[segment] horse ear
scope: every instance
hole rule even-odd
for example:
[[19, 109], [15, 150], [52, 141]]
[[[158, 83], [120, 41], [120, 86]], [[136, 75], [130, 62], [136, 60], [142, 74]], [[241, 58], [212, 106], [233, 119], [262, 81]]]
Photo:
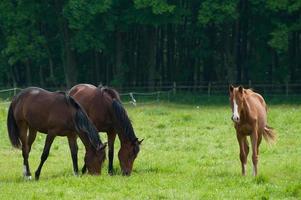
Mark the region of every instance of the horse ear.
[[234, 87], [235, 86], [231, 85], [229, 87], [229, 92], [232, 93], [234, 89]]
[[241, 86], [240, 85], [238, 89], [240, 93], [243, 93], [243, 87]]
[[139, 140], [141, 141], [138, 140], [138, 144], [141, 145], [141, 144], [144, 139]]

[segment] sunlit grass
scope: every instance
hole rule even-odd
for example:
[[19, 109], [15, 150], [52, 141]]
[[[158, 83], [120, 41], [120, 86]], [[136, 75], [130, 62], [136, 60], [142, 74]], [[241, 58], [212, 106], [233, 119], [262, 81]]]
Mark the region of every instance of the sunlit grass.
[[[86, 176], [74, 177], [72, 171], [72, 162], [66, 138], [56, 138], [52, 147], [49, 157], [42, 170], [40, 181], [25, 181], [22, 177], [22, 158], [21, 151], [12, 148], [9, 142], [6, 129], [6, 118], [7, 108], [2, 106], [0, 112], [0, 199], [7, 199], [144, 199], [297, 199], [301, 199], [301, 109], [299, 105], [274, 105], [269, 107], [269, 123], [278, 132], [278, 140], [275, 145], [270, 146], [263, 142], [260, 148], [259, 167], [259, 174], [257, 178], [252, 177], [251, 158], [249, 154], [246, 178], [240, 175], [240, 163], [238, 155], [238, 147], [233, 126], [230, 120], [230, 108], [226, 105], [207, 105], [202, 103], [190, 105], [163, 103], [134, 107], [130, 106], [126, 107], [131, 118], [138, 137], [144, 139], [141, 151], [134, 165], [134, 171], [131, 177], [124, 177], [120, 175], [120, 169], [117, 154], [120, 142], [116, 139], [114, 166], [118, 174], [110, 177], [107, 173], [107, 161], [100, 177]], [[45, 135], [39, 133], [30, 154], [30, 160], [31, 172], [35, 171], [38, 165], [44, 144]], [[80, 145], [79, 160], [79, 165], [82, 166], [84, 153], [82, 143], [78, 141]], [[102, 140], [107, 141], [106, 136], [102, 133]]]

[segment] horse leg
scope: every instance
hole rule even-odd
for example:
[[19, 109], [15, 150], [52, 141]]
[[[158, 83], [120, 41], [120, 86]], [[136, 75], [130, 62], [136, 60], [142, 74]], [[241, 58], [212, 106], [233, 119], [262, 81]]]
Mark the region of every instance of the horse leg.
[[71, 154], [73, 165], [74, 174], [77, 176], [78, 174], [78, 157], [77, 155], [78, 151], [78, 147], [76, 139], [77, 139], [76, 136], [68, 136], [68, 140], [69, 146], [71, 153]]
[[247, 140], [246, 142], [246, 138], [245, 136], [241, 136], [238, 132], [237, 135], [237, 139], [239, 144], [240, 150], [240, 158], [242, 170], [242, 175], [245, 176], [246, 172], [247, 155], [248, 149], [245, 149], [246, 144]]
[[31, 128], [29, 128], [29, 132], [28, 141], [29, 153], [31, 151], [31, 147], [33, 143], [34, 142], [36, 137], [37, 131]]
[[[23, 159], [24, 157], [26, 158], [26, 162], [24, 158], [24, 169], [23, 171], [24, 175], [27, 179], [31, 179], [31, 173], [30, 171], [28, 159], [30, 151], [31, 151], [31, 147], [36, 137], [36, 135], [37, 131], [33, 130], [34, 129], [29, 128], [29, 134], [27, 138], [27, 150], [25, 154], [25, 156], [24, 155], [23, 153]], [[23, 152], [23, 147], [22, 150]], [[27, 133], [27, 130], [26, 131]]]
[[[247, 159], [249, 152], [249, 145], [247, 139], [247, 137], [245, 137], [244, 144], [244, 148], [246, 156]], [[246, 161], [247, 163], [247, 160]]]
[[107, 133], [108, 137], [108, 148], [109, 146], [108, 154], [109, 160], [108, 173], [111, 175], [113, 175], [114, 169], [113, 171], [113, 166], [114, 150], [114, 144], [116, 136], [116, 133], [112, 132], [109, 132]]
[[41, 156], [41, 160], [38, 168], [35, 173], [35, 179], [38, 180], [39, 180], [39, 176], [40, 176], [41, 169], [44, 163], [48, 157], [50, 149], [51, 146], [55, 137], [55, 136], [48, 133], [46, 138], [44, 147], [43, 152]]
[[22, 123], [20, 127], [19, 125], [20, 133], [20, 139], [22, 144], [22, 148], [23, 164], [23, 175], [26, 179], [30, 180], [31, 179], [31, 175], [29, 167], [28, 159], [29, 155], [29, 148], [27, 140], [28, 140], [27, 134], [28, 126], [24, 123], [23, 125]]
[[252, 153], [253, 169], [253, 175], [255, 176], [257, 175], [257, 171], [258, 155], [258, 145], [259, 147], [258, 142], [259, 144], [258, 139], [257, 131], [255, 131], [251, 136], [252, 149]]

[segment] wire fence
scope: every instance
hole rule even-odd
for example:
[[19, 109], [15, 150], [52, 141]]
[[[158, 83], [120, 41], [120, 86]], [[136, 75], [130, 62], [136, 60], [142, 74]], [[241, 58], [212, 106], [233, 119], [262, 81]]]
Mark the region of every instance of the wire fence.
[[[116, 87], [117, 91], [119, 91], [121, 99], [124, 104], [138, 105], [145, 104], [152, 104], [157, 103], [162, 100], [169, 101], [176, 95], [183, 92], [187, 93], [191, 93], [192, 95], [219, 96], [228, 96], [228, 89], [230, 84], [226, 83], [213, 82], [205, 83], [192, 84], [187, 82], [169, 82], [162, 84], [153, 84], [152, 86], [140, 84], [133, 85], [129, 85], [122, 87]], [[268, 84], [266, 83], [253, 83], [249, 82], [242, 85], [246, 88], [252, 88], [257, 92], [265, 96], [281, 96], [292, 97], [294, 96], [301, 97], [301, 83]], [[21, 88], [11, 88], [0, 90], [0, 97], [1, 101], [0, 104], [8, 104], [14, 95], [23, 89]], [[48, 90], [52, 91], [56, 91], [59, 89], [57, 88], [47, 88]], [[61, 90], [66, 91], [66, 89], [59, 88]]]
[[[207, 83], [203, 82], [196, 83], [186, 82], [167, 82], [159, 84], [151, 84], [151, 86], [148, 85], [138, 84], [127, 85], [119, 88], [118, 87], [119, 91], [146, 91], [150, 92], [155, 91], [173, 91], [173, 95], [179, 91], [189, 92], [193, 93], [195, 92], [199, 94], [211, 96], [212, 95], [228, 95], [228, 89], [230, 84], [222, 82], [211, 82]], [[259, 83], [248, 81], [250, 82], [241, 84], [246, 88], [251, 88], [265, 96], [301, 96], [301, 83], [279, 83], [275, 84], [258, 82]]]
[[[171, 92], [173, 91], [169, 90], [171, 91], [166, 91], [146, 92], [130, 92], [120, 93], [121, 101], [122, 99], [123, 104], [131, 104], [135, 106], [137, 105], [152, 104], [157, 103], [162, 100], [166, 100], [169, 101]], [[14, 96], [23, 89], [21, 88], [12, 88], [8, 89], [4, 89], [0, 90], [0, 105], [8, 105], [13, 97]], [[58, 91], [57, 89], [53, 88], [47, 88], [48, 90], [53, 91]]]

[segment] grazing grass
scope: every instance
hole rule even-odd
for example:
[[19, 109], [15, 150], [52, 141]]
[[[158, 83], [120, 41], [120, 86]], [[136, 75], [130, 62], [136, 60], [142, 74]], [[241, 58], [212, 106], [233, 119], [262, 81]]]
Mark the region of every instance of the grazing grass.
[[[176, 103], [163, 103], [147, 105], [126, 106], [138, 136], [145, 139], [140, 153], [134, 165], [134, 171], [131, 177], [121, 177], [117, 154], [120, 142], [116, 139], [114, 166], [118, 174], [110, 177], [107, 173], [107, 160], [103, 168], [102, 175], [97, 177], [87, 175], [75, 177], [72, 172], [72, 163], [66, 138], [56, 138], [52, 147], [49, 157], [42, 170], [40, 181], [25, 181], [22, 177], [22, 158], [21, 151], [12, 148], [9, 142], [6, 129], [6, 119], [7, 107], [2, 105], [0, 111], [0, 199], [139, 199], [301, 199], [301, 107], [297, 104], [285, 104], [281, 102], [269, 107], [269, 124], [275, 128], [278, 134], [278, 142], [270, 147], [265, 141], [261, 144], [259, 162], [259, 174], [255, 179], [252, 175], [251, 155], [248, 159], [247, 176], [243, 178], [240, 174], [239, 150], [233, 126], [230, 120], [230, 109], [226, 102], [215, 105], [208, 101], [200, 103], [194, 101], [191, 105]], [[38, 134], [30, 155], [30, 164], [32, 173], [36, 170], [43, 147], [45, 134]], [[84, 152], [82, 143], [80, 142], [79, 165], [82, 166]], [[102, 134], [103, 141], [107, 141], [106, 136]]]

